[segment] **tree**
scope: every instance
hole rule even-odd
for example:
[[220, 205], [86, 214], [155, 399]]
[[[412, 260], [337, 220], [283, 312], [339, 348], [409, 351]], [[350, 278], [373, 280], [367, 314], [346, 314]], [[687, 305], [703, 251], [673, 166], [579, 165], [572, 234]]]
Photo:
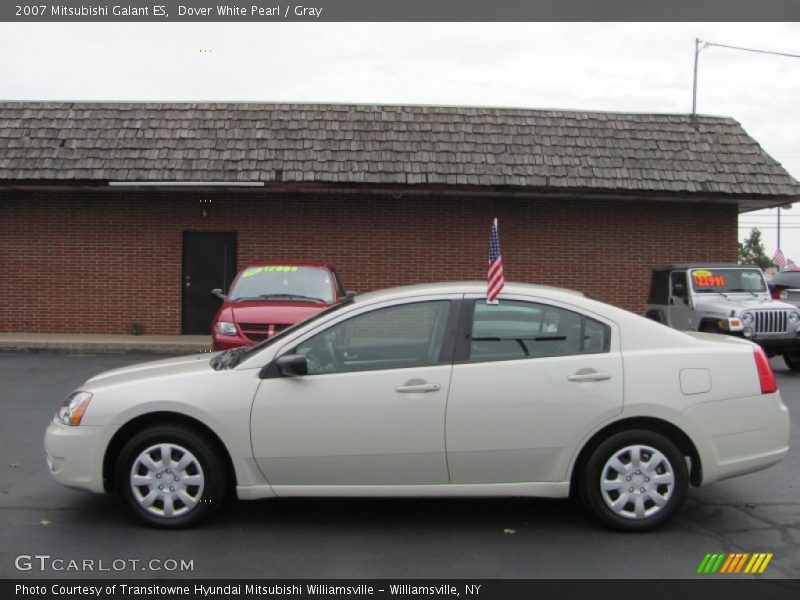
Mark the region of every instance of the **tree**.
[[738, 255], [740, 264], [752, 264], [757, 265], [763, 270], [776, 266], [766, 253], [759, 229], [753, 228], [748, 236], [744, 241], [738, 243]]

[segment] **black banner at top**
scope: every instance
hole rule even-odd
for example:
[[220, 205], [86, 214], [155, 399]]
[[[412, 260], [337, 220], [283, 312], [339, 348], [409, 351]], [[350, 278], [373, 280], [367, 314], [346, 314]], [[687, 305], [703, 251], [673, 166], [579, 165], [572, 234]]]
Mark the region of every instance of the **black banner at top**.
[[131, 0], [119, 2], [100, 0], [11, 0], [0, 5], [0, 21], [13, 22], [426, 22], [598, 21], [602, 22], [691, 21], [800, 21], [800, 2], [796, 0], [631, 0], [308, 0], [288, 2], [280, 0]]

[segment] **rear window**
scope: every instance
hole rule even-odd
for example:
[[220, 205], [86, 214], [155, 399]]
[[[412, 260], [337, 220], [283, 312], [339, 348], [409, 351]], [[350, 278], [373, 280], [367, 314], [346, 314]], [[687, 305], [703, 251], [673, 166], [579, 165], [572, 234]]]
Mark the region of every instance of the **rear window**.
[[317, 300], [331, 304], [334, 300], [334, 287], [331, 274], [327, 269], [321, 268], [286, 265], [269, 265], [271, 266], [251, 267], [241, 273], [229, 295], [229, 300], [242, 300], [279, 299], [285, 295], [287, 299], [308, 300]]

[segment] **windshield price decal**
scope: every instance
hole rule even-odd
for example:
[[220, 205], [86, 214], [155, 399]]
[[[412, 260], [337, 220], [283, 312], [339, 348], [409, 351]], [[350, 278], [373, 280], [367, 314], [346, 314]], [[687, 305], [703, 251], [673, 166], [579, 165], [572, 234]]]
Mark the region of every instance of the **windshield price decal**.
[[246, 278], [257, 274], [263, 272], [280, 272], [284, 273], [297, 272], [300, 268], [296, 266], [267, 266], [265, 267], [258, 267], [246, 270], [242, 275], [242, 278]]
[[697, 270], [692, 273], [696, 285], [700, 287], [724, 287], [727, 283], [726, 279], [723, 275], [715, 274], [710, 271], [704, 270]]

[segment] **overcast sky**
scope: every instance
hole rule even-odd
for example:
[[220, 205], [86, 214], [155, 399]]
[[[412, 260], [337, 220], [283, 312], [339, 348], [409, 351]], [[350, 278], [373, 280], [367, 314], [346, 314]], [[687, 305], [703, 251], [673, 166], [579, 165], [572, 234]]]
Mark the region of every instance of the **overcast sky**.
[[[276, 23], [252, 24], [78, 24], [0, 23], [0, 100], [220, 100], [438, 104], [671, 113], [690, 113], [695, 38], [710, 42], [800, 55], [800, 23], [605, 24], [601, 23], [567, 24], [533, 23], [491, 24]], [[712, 47], [700, 52], [698, 113], [733, 117], [796, 178], [800, 179], [800, 60]], [[782, 215], [782, 247], [785, 254], [800, 263], [800, 204]], [[769, 255], [776, 249], [776, 213], [775, 209], [740, 215], [741, 238], [753, 223], [761, 226]]]

